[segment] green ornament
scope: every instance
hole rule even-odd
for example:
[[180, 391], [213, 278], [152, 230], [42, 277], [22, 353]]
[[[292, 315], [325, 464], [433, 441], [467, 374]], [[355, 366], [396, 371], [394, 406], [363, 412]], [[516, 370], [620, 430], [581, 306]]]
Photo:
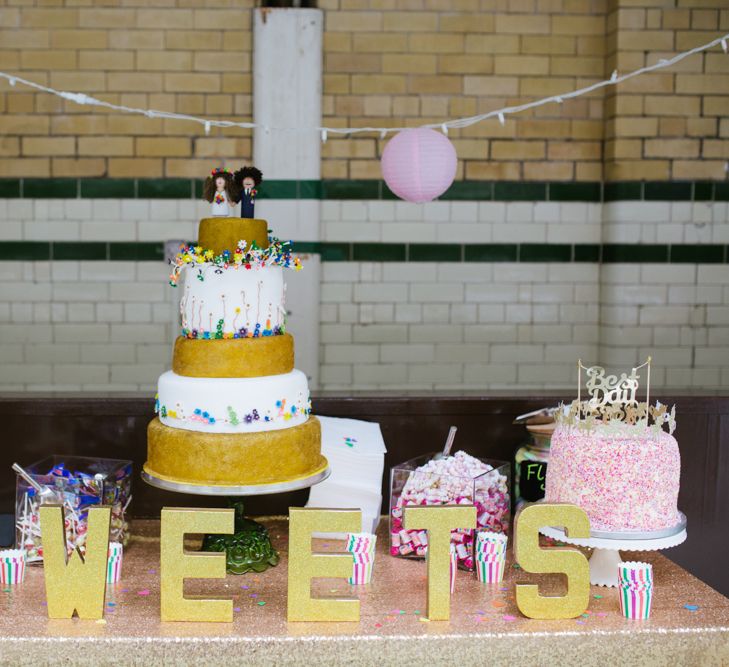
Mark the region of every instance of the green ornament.
[[272, 546], [267, 528], [261, 524], [249, 519], [245, 518], [243, 501], [239, 499], [229, 499], [229, 505], [235, 509], [235, 533], [231, 535], [217, 534], [205, 536], [202, 547], [202, 551], [226, 552], [227, 572], [234, 574], [244, 574], [248, 572], [263, 572], [269, 567], [276, 566], [279, 562], [279, 555]]

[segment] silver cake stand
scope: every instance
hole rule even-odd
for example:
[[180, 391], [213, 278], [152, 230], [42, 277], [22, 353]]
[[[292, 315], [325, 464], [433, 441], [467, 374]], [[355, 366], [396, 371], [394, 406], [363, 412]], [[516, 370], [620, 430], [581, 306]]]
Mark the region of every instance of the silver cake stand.
[[208, 496], [250, 496], [274, 494], [299, 490], [313, 486], [327, 479], [332, 472], [328, 465], [322, 470], [318, 471], [311, 475], [293, 480], [284, 482], [254, 485], [202, 485], [171, 481], [158, 477], [146, 471], [141, 472], [142, 479], [152, 486], [165, 490], [174, 492]]
[[206, 535], [203, 540], [202, 551], [226, 552], [226, 569], [231, 574], [244, 574], [248, 572], [261, 572], [278, 564], [279, 554], [272, 545], [267, 528], [261, 524], [245, 517], [242, 497], [273, 494], [299, 490], [310, 487], [325, 480], [331, 472], [328, 462], [323, 458], [323, 466], [312, 474], [291, 480], [276, 483], [252, 485], [203, 485], [180, 482], [159, 477], [144, 469], [141, 475], [144, 482], [167, 491], [205, 496], [227, 496], [229, 505], [233, 508], [235, 515], [233, 535], [221, 534]]
[[683, 543], [687, 538], [687, 521], [685, 515], [679, 511], [680, 521], [676, 526], [658, 531], [644, 532], [635, 531], [613, 532], [591, 530], [591, 536], [587, 538], [574, 538], [567, 536], [563, 528], [545, 527], [539, 530], [542, 534], [558, 541], [583, 547], [592, 548], [593, 552], [589, 560], [591, 584], [608, 587], [618, 587], [618, 567], [622, 560], [619, 551], [647, 551], [667, 549]]

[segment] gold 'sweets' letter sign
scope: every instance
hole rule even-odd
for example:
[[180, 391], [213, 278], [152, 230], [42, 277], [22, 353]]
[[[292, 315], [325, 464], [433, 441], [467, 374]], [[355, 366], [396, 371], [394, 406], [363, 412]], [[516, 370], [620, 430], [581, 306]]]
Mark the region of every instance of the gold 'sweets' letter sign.
[[48, 616], [55, 619], [72, 618], [75, 609], [81, 619], [102, 619], [103, 615], [106, 584], [106, 574], [111, 507], [94, 507], [89, 510], [85, 557], [75, 549], [67, 560], [67, 548], [65, 536], [63, 507], [43, 504], [40, 509], [41, 536], [43, 547], [44, 571]]
[[289, 508], [288, 616], [288, 621], [359, 621], [359, 600], [355, 598], [311, 598], [311, 578], [335, 577], [348, 578], [352, 576], [353, 568], [353, 558], [351, 553], [313, 553], [311, 542], [313, 532], [357, 533], [361, 528], [361, 510], [344, 509]]
[[425, 529], [428, 533], [428, 546], [426, 554], [427, 568], [427, 618], [432, 621], [439, 620], [449, 620], [450, 608], [450, 553], [451, 531], [458, 528], [476, 528], [477, 522], [476, 508], [472, 505], [443, 505], [439, 506], [406, 506], [403, 513], [404, 527], [408, 529]]
[[515, 533], [515, 558], [524, 571], [532, 573], [564, 573], [567, 577], [567, 592], [566, 596], [540, 596], [537, 584], [516, 584], [516, 602], [521, 613], [530, 618], [541, 619], [562, 619], [578, 617], [588, 608], [590, 585], [589, 565], [585, 556], [577, 549], [557, 547], [542, 550], [539, 545], [539, 530], [544, 527], [563, 527], [570, 537], [585, 538], [590, 537], [590, 523], [587, 514], [576, 505], [555, 503], [540, 503], [524, 507], [517, 515]]
[[183, 545], [184, 535], [190, 533], [213, 533], [232, 534], [234, 530], [234, 509], [163, 508], [161, 514], [160, 558], [161, 596], [161, 621], [172, 621], [233, 622], [233, 608], [232, 599], [228, 598], [198, 596], [187, 598], [183, 595], [184, 578], [226, 578], [226, 553], [202, 552], [186, 552]]

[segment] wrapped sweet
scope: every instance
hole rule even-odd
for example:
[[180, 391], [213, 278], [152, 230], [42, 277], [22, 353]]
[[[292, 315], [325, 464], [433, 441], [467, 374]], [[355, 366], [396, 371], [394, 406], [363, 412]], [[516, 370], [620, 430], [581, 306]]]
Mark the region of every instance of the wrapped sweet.
[[[481, 460], [459, 450], [455, 455], [435, 457], [431, 455], [416, 458], [393, 468], [391, 480], [390, 524], [391, 542], [390, 552], [393, 556], [422, 558], [426, 555], [428, 543], [427, 532], [423, 530], [406, 530], [403, 525], [403, 506], [410, 505], [472, 504], [476, 506], [478, 529], [499, 533], [508, 533], [510, 519], [510, 504], [509, 487], [510, 466], [507, 462]], [[458, 565], [461, 569], [474, 570], [473, 553], [474, 530], [469, 529], [458, 529], [451, 533], [451, 543], [456, 553]]]

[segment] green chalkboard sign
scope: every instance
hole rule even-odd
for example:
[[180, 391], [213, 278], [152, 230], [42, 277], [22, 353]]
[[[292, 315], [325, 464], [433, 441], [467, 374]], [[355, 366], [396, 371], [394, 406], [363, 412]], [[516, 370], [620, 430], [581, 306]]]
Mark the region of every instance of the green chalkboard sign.
[[545, 485], [547, 466], [547, 462], [531, 461], [525, 460], [520, 463], [519, 488], [520, 495], [523, 500], [530, 502], [534, 502], [543, 498], [545, 494]]

